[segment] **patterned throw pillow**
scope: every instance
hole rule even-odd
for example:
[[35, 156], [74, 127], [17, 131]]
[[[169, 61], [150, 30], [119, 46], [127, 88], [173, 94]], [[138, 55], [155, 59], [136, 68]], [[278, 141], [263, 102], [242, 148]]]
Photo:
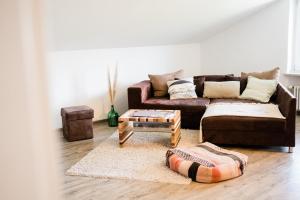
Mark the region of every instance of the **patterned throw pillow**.
[[168, 86], [168, 91], [171, 100], [174, 99], [182, 99], [193, 98], [197, 98], [197, 96], [195, 90], [195, 86], [193, 83], [193, 78], [190, 78], [186, 79], [170, 81], [167, 82]]

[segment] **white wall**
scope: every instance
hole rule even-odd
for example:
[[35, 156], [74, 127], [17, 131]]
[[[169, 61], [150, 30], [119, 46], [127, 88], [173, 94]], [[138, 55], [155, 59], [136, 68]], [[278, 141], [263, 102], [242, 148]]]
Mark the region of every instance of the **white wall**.
[[293, 46], [295, 51], [293, 63], [295, 65], [293, 66], [298, 72], [300, 69], [300, 1], [298, 0], [294, 2], [294, 10], [293, 10], [295, 13], [293, 21], [294, 23], [294, 30], [295, 38], [294, 36], [295, 42], [294, 46]]
[[143, 80], [148, 79], [147, 73], [159, 74], [174, 71], [181, 68], [185, 70], [185, 75], [190, 76], [200, 73], [200, 44], [186, 44], [184, 45], [156, 46], [146, 47], [124, 48], [88, 50], [64, 51], [58, 51], [50, 53], [49, 58], [51, 62], [49, 69], [49, 84], [51, 108], [53, 119], [54, 127], [58, 128], [61, 127], [60, 107], [85, 104], [93, 108], [95, 112], [95, 116], [94, 120], [105, 119], [110, 107], [108, 96], [107, 75], [107, 64], [114, 65], [118, 60], [119, 66], [119, 72], [118, 87], [116, 101], [116, 107], [119, 113], [123, 113], [127, 108], [127, 87], [132, 84]]
[[[286, 73], [288, 60], [288, 42], [289, 8], [289, 0], [279, 0], [265, 9], [241, 21], [228, 29], [213, 36], [206, 40], [201, 42], [201, 60], [202, 72], [209, 74], [232, 73], [239, 75], [241, 71], [261, 71], [270, 69], [277, 66], [281, 68], [281, 73]], [[286, 84], [291, 84], [291, 82], [295, 82], [297, 78], [290, 78], [282, 74], [281, 80]]]

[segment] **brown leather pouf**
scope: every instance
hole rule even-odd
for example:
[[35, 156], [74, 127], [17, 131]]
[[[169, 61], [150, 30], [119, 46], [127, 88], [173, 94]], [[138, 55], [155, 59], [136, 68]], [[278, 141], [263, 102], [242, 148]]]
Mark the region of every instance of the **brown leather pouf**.
[[73, 107], [69, 107], [63, 108], [62, 107], [61, 112], [63, 127], [63, 134], [67, 141], [74, 141], [93, 138], [93, 127], [92, 120], [94, 116], [94, 112], [93, 109], [92, 109], [87, 106], [75, 106]]

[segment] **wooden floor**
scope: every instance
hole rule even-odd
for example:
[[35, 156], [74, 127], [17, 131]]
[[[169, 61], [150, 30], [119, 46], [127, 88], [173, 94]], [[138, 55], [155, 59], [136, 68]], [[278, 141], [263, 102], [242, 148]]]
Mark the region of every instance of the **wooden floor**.
[[[300, 117], [297, 122], [296, 147], [293, 154], [287, 152], [287, 148], [229, 148], [243, 153], [249, 156], [249, 163], [243, 176], [235, 179], [214, 184], [191, 183], [190, 185], [185, 185], [167, 184], [128, 180], [106, 179], [99, 179], [83, 177], [64, 176], [63, 192], [67, 200], [78, 200], [107, 199], [111, 200], [118, 199], [153, 199], [157, 200], [162, 199], [182, 200], [189, 199], [224, 199], [228, 200], [235, 199], [241, 200], [246, 199], [252, 200], [261, 199], [278, 199], [282, 200], [291, 199], [300, 199]], [[63, 173], [114, 132], [116, 128], [110, 128], [103, 122], [94, 125], [94, 139], [68, 143], [61, 137], [61, 148]]]

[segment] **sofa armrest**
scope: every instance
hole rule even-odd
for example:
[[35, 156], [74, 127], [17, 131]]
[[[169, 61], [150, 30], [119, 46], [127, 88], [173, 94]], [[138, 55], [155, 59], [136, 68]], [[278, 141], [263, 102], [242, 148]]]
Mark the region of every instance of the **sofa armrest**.
[[128, 103], [129, 109], [140, 108], [141, 108], [142, 103], [148, 99], [151, 95], [151, 83], [149, 80], [145, 80], [145, 81], [140, 82], [129, 87], [127, 91], [128, 93]]
[[275, 101], [275, 103], [279, 105], [279, 108], [281, 112], [286, 118], [290, 117], [294, 117], [295, 119], [296, 111], [296, 99], [293, 94], [289, 91], [280, 83], [278, 83], [277, 89], [277, 93]]
[[287, 133], [289, 134], [290, 146], [295, 146], [295, 137], [296, 109], [296, 99], [294, 95], [290, 92], [280, 83], [278, 83], [277, 89], [277, 93], [275, 101], [276, 104], [278, 104], [280, 110], [284, 117], [286, 117], [286, 125]]

